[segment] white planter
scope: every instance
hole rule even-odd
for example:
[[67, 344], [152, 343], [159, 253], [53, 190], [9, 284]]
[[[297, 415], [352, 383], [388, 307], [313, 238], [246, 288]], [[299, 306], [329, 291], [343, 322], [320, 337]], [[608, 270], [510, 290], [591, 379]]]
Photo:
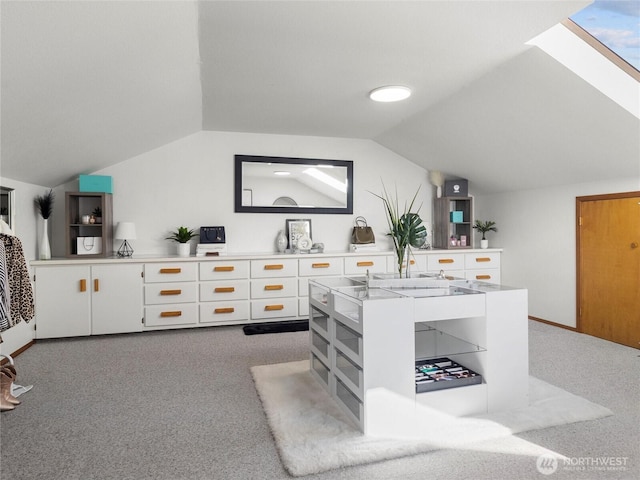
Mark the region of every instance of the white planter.
[[48, 219], [43, 219], [43, 226], [42, 237], [40, 245], [39, 258], [41, 260], [47, 260], [51, 259], [51, 251], [48, 234]]
[[487, 249], [488, 247], [488, 240], [484, 239], [485, 240], [480, 240], [480, 245], [481, 249]]
[[182, 257], [186, 257], [190, 256], [190, 244], [188, 243], [177, 243], [177, 252], [178, 256]]

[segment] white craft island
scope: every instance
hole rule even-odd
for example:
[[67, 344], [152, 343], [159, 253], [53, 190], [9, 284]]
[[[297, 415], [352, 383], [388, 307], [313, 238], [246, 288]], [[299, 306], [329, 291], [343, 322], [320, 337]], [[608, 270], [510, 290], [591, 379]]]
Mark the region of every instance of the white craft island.
[[[490, 413], [526, 406], [528, 402], [528, 357], [527, 290], [476, 281], [436, 279], [374, 280], [362, 277], [313, 280], [309, 282], [310, 354], [311, 374], [328, 392], [342, 409], [367, 436], [415, 436], [419, 417], [429, 411], [455, 416]], [[437, 358], [435, 369], [450, 361], [453, 366], [461, 365], [475, 377], [457, 380], [444, 369], [443, 377], [429, 386], [430, 378], [419, 380], [420, 372], [415, 366]]]

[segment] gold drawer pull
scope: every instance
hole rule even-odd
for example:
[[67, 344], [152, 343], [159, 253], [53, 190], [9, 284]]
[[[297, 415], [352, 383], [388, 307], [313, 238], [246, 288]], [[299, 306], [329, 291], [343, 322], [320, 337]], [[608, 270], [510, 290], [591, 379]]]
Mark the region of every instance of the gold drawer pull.
[[284, 305], [280, 304], [278, 305], [266, 305], [264, 309], [266, 311], [275, 311], [282, 310], [284, 309]]
[[86, 292], [86, 279], [81, 279], [79, 282], [79, 288], [80, 292]]
[[160, 317], [178, 317], [182, 315], [182, 312], [180, 311], [164, 311], [160, 313]]
[[94, 279], [94, 292], [98, 292], [99, 290], [99, 279]]
[[283, 290], [284, 289], [284, 285], [265, 285], [264, 290], [269, 291], [279, 290]]
[[447, 263], [454, 263], [454, 259], [447, 258], [443, 258], [438, 260], [438, 262], [442, 264]]
[[282, 270], [284, 267], [284, 265], [282, 264], [268, 264], [264, 266], [264, 270]]
[[326, 262], [328, 263], [314, 263], [312, 264], [312, 268], [328, 268], [330, 267], [330, 263]]
[[217, 308], [214, 310], [214, 314], [221, 314], [234, 313], [235, 310], [234, 307], [227, 307], [223, 308]]
[[410, 260], [410, 265], [415, 265], [415, 260], [411, 259], [413, 260]]
[[479, 280], [486, 280], [491, 279], [491, 275], [486, 274], [484, 275], [476, 275], [476, 279]]
[[160, 293], [161, 296], [175, 295], [179, 295], [182, 293], [181, 289], [176, 289], [172, 290], [161, 290]]
[[490, 262], [491, 260], [491, 258], [487, 257], [476, 257], [476, 262]]
[[234, 266], [215, 266], [213, 270], [215, 272], [229, 272], [234, 271]]
[[231, 293], [235, 291], [235, 288], [233, 287], [216, 287], [214, 290], [215, 293]]
[[160, 271], [161, 274], [177, 274], [181, 273], [181, 268], [161, 268]]
[[374, 266], [374, 262], [372, 261], [359, 261], [361, 262], [357, 262], [357, 266], [359, 267]]

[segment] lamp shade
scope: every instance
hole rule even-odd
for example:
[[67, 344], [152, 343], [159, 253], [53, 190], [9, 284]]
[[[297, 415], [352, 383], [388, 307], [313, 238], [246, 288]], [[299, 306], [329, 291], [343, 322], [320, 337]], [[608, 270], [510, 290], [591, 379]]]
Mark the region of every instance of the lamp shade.
[[127, 240], [136, 239], [136, 230], [134, 222], [119, 222], [116, 227], [115, 238], [120, 239]]

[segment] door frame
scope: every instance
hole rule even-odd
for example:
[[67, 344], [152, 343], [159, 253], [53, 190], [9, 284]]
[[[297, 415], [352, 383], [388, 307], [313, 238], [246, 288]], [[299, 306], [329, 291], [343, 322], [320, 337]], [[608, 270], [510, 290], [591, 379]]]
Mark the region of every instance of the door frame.
[[640, 195], [640, 191], [632, 191], [628, 192], [624, 192], [608, 194], [600, 194], [576, 197], [576, 218], [575, 222], [576, 236], [576, 331], [583, 333], [582, 317], [580, 313], [581, 299], [581, 283], [582, 279], [581, 272], [581, 231], [580, 226], [581, 222], [582, 204], [584, 202], [603, 200], [611, 200], [636, 197]]

